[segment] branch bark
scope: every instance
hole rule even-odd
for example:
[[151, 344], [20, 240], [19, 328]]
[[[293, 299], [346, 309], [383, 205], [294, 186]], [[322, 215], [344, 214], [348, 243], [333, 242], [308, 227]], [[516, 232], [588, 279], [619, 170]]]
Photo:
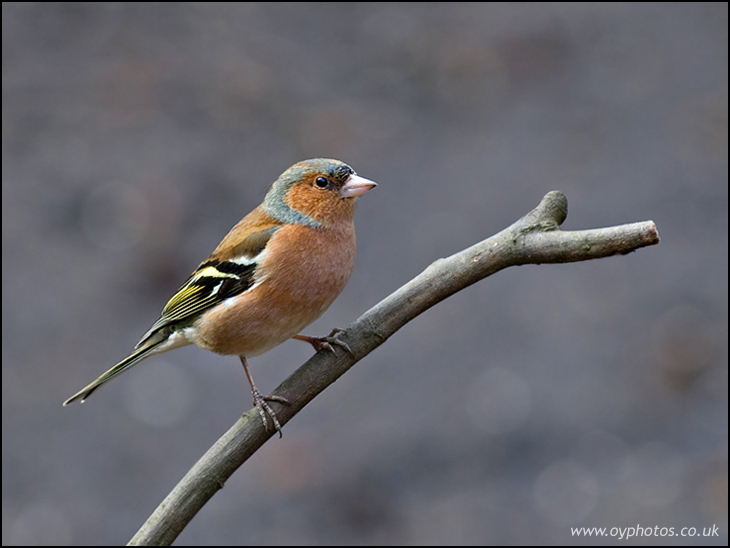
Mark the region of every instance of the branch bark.
[[[420, 274], [369, 310], [349, 326], [339, 338], [350, 346], [352, 356], [338, 348], [335, 353], [324, 351], [317, 353], [280, 385], [273, 393], [292, 402], [289, 406], [271, 403], [281, 424], [285, 424], [315, 397], [356, 363], [383, 343], [401, 327], [442, 300], [488, 276], [512, 265], [575, 262], [629, 253], [642, 247], [660, 243], [656, 225], [651, 221], [580, 231], [561, 231], [560, 227], [567, 215], [567, 200], [562, 193], [554, 191], [547, 194], [535, 209], [499, 233], [449, 257], [436, 260]], [[243, 414], [231, 428], [208, 450], [157, 508], [127, 545], [170, 545], [194, 516], [236, 470], [276, 432], [264, 428], [256, 409], [252, 408]]]

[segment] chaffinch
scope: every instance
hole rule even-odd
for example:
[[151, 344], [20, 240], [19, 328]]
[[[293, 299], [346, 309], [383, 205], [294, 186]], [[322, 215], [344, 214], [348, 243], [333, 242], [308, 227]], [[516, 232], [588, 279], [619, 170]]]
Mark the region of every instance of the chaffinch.
[[336, 344], [346, 347], [336, 336], [337, 329], [328, 337], [309, 337], [298, 334], [301, 330], [321, 316], [344, 288], [353, 270], [356, 246], [353, 217], [357, 197], [374, 188], [377, 184], [357, 175], [351, 167], [339, 160], [318, 158], [302, 161], [289, 168], [274, 182], [261, 204], [232, 228], [209, 257], [194, 272], [163, 308], [161, 315], [137, 344], [134, 352], [66, 401], [64, 406], [78, 400], [83, 401], [100, 386], [149, 356], [191, 344], [220, 354], [239, 356], [251, 388], [255, 405], [268, 429], [267, 414], [281, 436], [281, 427], [267, 400], [288, 403], [283, 398], [262, 395], [255, 386], [247, 365], [247, 358], [259, 355], [291, 338], [309, 342], [316, 350]]

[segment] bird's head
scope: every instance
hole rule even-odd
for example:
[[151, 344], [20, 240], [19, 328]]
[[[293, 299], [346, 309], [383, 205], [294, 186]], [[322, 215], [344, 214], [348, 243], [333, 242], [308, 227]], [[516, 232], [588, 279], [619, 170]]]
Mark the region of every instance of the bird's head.
[[351, 167], [343, 162], [333, 159], [316, 158], [298, 162], [285, 171], [272, 186], [264, 199], [264, 208], [268, 214], [286, 223], [305, 224], [314, 228], [344, 221], [352, 221], [356, 198], [375, 187], [376, 183], [357, 175]]

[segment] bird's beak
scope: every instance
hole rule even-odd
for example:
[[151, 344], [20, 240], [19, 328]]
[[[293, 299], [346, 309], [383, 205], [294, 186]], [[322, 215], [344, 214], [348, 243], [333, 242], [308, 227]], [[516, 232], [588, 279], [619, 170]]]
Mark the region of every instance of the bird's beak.
[[345, 183], [340, 190], [340, 196], [344, 198], [349, 198], [356, 197], [367, 192], [378, 185], [374, 182], [354, 174], [349, 176]]

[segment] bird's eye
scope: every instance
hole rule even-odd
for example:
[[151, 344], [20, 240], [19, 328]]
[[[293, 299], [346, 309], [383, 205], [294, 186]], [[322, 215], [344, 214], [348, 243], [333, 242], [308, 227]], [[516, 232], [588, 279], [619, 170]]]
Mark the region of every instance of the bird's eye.
[[329, 182], [327, 178], [323, 177], [320, 176], [315, 179], [315, 182], [316, 186], [322, 189], [326, 188], [329, 184]]

